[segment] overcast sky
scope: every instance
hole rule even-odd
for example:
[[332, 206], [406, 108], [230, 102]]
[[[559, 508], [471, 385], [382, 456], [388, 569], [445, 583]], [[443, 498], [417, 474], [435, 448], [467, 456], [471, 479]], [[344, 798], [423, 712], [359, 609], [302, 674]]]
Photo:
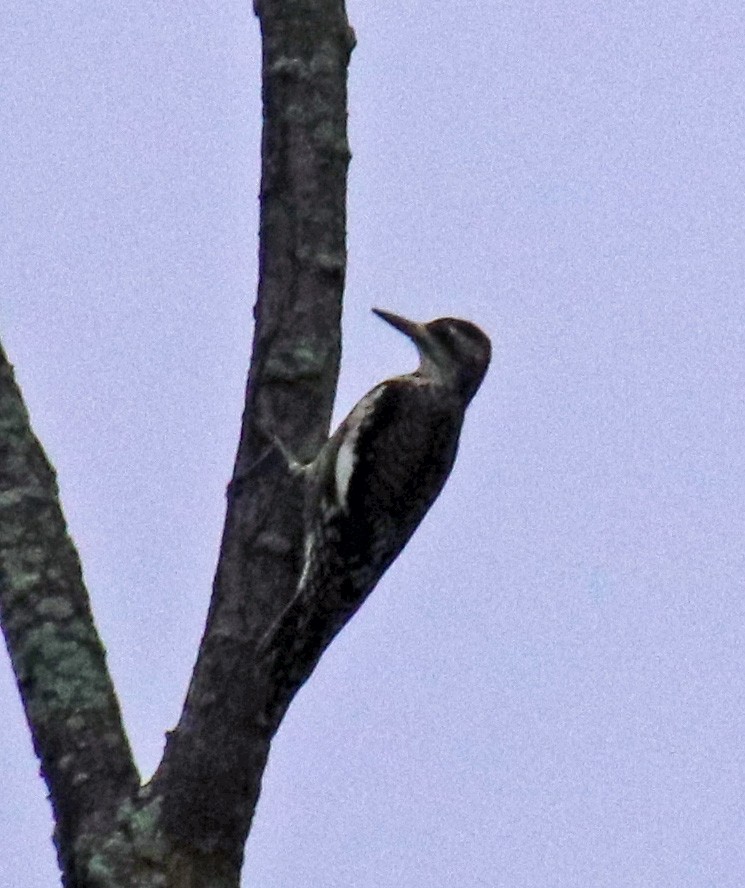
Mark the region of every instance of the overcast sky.
[[[350, 0], [349, 14], [358, 36], [350, 82], [349, 266], [338, 418], [379, 379], [414, 367], [413, 347], [368, 312], [373, 304], [424, 320], [449, 313], [475, 320], [494, 337], [493, 368], [468, 414], [458, 463], [444, 493], [398, 562], [333, 646], [290, 710], [274, 746], [247, 852], [244, 885], [260, 888], [741, 888], [745, 875], [745, 638], [744, 490], [745, 486], [745, 10], [740, 2], [550, 2], [373, 4]], [[240, 420], [255, 289], [260, 104], [258, 26], [248, 2], [28, 2], [0, 6], [0, 332], [27, 399], [35, 429], [53, 462], [138, 761], [148, 775], [160, 759], [164, 731], [176, 723], [203, 626]], [[56, 885], [51, 818], [5, 652], [0, 663], [0, 885], [28, 888]]]

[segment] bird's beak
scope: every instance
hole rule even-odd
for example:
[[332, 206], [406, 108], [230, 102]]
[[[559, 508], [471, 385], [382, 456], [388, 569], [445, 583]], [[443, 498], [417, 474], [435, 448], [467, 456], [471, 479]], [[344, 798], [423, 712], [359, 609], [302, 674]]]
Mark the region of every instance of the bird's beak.
[[420, 323], [415, 322], [398, 315], [380, 309], [372, 308], [373, 313], [410, 338], [416, 343], [422, 342], [425, 332], [425, 325]]

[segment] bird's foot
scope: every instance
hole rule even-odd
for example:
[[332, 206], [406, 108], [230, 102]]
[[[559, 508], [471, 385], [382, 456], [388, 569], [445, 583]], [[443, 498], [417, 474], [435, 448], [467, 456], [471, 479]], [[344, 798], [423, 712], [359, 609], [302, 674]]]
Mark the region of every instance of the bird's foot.
[[305, 464], [296, 459], [294, 454], [288, 449], [278, 435], [271, 429], [262, 423], [257, 423], [258, 428], [269, 443], [267, 450], [260, 458], [260, 462], [273, 451], [279, 453], [288, 472], [297, 477], [305, 475], [310, 463]]

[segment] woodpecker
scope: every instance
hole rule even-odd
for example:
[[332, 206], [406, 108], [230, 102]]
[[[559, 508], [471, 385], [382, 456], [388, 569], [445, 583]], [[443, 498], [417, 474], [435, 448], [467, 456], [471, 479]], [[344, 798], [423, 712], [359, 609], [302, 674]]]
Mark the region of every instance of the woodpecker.
[[373, 309], [375, 314], [413, 341], [421, 359], [417, 370], [379, 383], [359, 401], [310, 465], [294, 468], [305, 476], [305, 551], [302, 571], [295, 595], [268, 634], [286, 652], [282, 659], [289, 673], [285, 678], [290, 696], [308, 676], [324, 649], [361, 604], [403, 548], [439, 494], [453, 467], [465, 411], [484, 378], [491, 356], [490, 340], [482, 330], [468, 321], [447, 317], [422, 324], [379, 309]]

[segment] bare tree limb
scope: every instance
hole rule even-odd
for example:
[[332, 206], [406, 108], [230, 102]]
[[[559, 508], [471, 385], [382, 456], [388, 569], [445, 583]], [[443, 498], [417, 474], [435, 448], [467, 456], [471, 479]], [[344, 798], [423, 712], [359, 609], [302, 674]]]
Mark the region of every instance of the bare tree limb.
[[110, 830], [118, 806], [138, 788], [139, 780], [122, 725], [120, 711], [105, 661], [104, 650], [95, 628], [77, 554], [69, 535], [59, 503], [55, 474], [33, 432], [9, 362], [0, 347], [0, 617], [34, 745], [50, 795], [56, 822], [55, 844], [63, 873], [74, 871], [71, 850], [73, 841], [82, 835], [103, 836]]
[[256, 325], [241, 436], [229, 494], [226, 521], [207, 626], [179, 725], [169, 738], [164, 759], [152, 787], [163, 798], [163, 816], [167, 835], [181, 849], [183, 871], [220, 867], [239, 869], [275, 724], [266, 717], [269, 673], [254, 660], [257, 642], [289, 600], [297, 584], [301, 555], [302, 492], [271, 440], [275, 436], [301, 460], [311, 460], [327, 438], [340, 359], [340, 315], [346, 265], [346, 173], [350, 155], [346, 131], [347, 65], [354, 41], [342, 0], [263, 0], [257, 7], [263, 34], [263, 131], [258, 303], [255, 312]]

